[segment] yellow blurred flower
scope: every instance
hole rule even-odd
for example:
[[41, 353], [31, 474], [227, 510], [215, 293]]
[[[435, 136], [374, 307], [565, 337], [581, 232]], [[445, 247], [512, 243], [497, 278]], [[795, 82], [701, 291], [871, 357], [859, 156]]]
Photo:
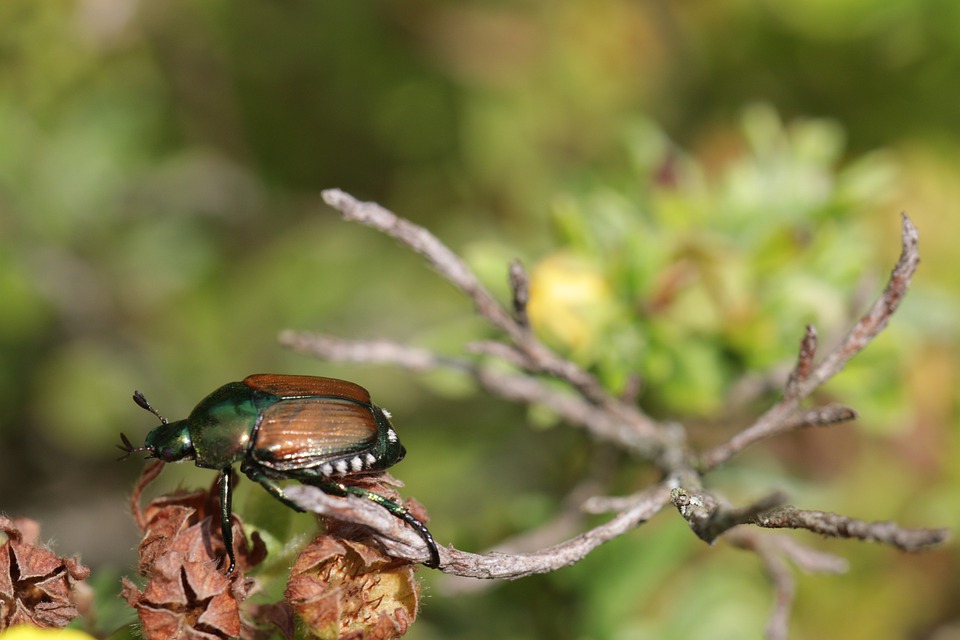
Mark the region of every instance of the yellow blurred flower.
[[615, 301], [610, 288], [599, 265], [588, 259], [569, 252], [560, 251], [550, 255], [535, 265], [530, 275], [528, 313], [531, 323], [536, 331], [549, 340], [561, 343], [576, 354], [588, 353], [614, 315]]
[[1, 640], [95, 640], [95, 638], [84, 632], [73, 629], [42, 629], [28, 625], [19, 625], [6, 631], [0, 633]]

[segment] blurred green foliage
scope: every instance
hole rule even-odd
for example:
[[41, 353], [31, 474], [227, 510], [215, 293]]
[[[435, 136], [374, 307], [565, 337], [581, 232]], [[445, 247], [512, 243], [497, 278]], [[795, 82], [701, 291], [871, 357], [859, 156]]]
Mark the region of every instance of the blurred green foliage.
[[[417, 380], [398, 371], [314, 362], [279, 350], [274, 337], [283, 328], [315, 329], [357, 338], [389, 336], [451, 353], [485, 333], [467, 302], [391, 241], [342, 223], [319, 204], [318, 190], [337, 186], [422, 223], [466, 256], [493, 289], [505, 294], [506, 259], [522, 257], [539, 292], [532, 312], [545, 340], [594, 370], [615, 390], [639, 372], [646, 409], [696, 425], [695, 441], [715, 443], [767, 405], [807, 323], [814, 322], [828, 347], [877, 293], [898, 252], [898, 210], [906, 209], [920, 228], [923, 263], [915, 285], [888, 331], [825, 390], [864, 415], [855, 427], [800, 434], [759, 449], [716, 479], [731, 496], [754, 496], [775, 484], [787, 484], [799, 505], [915, 524], [960, 526], [960, 427], [958, 385], [960, 118], [952, 91], [960, 71], [960, 7], [936, 0], [645, 2], [623, 0], [477, 3], [409, 2], [3, 0], [0, 17], [0, 510], [39, 519], [62, 553], [77, 553], [99, 570], [132, 573], [135, 533], [123, 509], [138, 464], [112, 464], [118, 431], [142, 435], [153, 423], [128, 398], [139, 387], [164, 414], [180, 416], [213, 387], [256, 371], [316, 373], [354, 378], [392, 410], [411, 455], [396, 473], [429, 509], [437, 541], [478, 550], [545, 521], [594, 462], [594, 444], [570, 429], [531, 430], [524, 410], [465, 391], [470, 385], [433, 375]], [[755, 557], [699, 545], [677, 518], [664, 515], [567, 570], [463, 596], [442, 596], [439, 580], [410, 638], [633, 638], [742, 637], [762, 630], [771, 598]], [[828, 544], [853, 561], [848, 577], [801, 579], [793, 637], [898, 638], [956, 634], [959, 563], [955, 548], [918, 559], [856, 544]], [[310, 522], [274, 512], [252, 490], [241, 501], [277, 547]], [[608, 491], [634, 491], [645, 474], [623, 460]], [[207, 485], [207, 474], [179, 466], [164, 473], [169, 484]]]
[[[702, 167], [673, 146], [651, 125], [644, 121], [630, 128], [629, 147], [638, 172], [636, 183], [622, 190], [601, 186], [587, 190], [580, 198], [565, 198], [554, 210], [562, 248], [533, 269], [531, 314], [535, 323], [588, 365], [595, 365], [615, 389], [637, 371], [673, 415], [692, 413], [716, 416], [730, 399], [731, 386], [747, 372], [766, 371], [789, 360], [796, 348], [798, 327], [811, 322], [828, 336], [846, 330], [856, 319], [849, 298], [865, 275], [863, 266], [877, 263], [871, 244], [862, 241], [864, 226], [851, 218], [879, 201], [892, 170], [885, 163], [869, 156], [840, 168], [842, 132], [831, 122], [798, 122], [786, 129], [768, 106], [748, 108], [743, 119], [745, 155], [729, 163], [715, 181], [706, 180]], [[585, 269], [594, 269], [598, 284], [582, 299], [556, 299], [555, 288], [567, 286]], [[896, 358], [886, 368], [887, 388], [870, 390], [867, 397], [897, 395]], [[560, 256], [578, 255], [581, 264], [559, 267], [553, 263]], [[578, 318], [584, 323], [577, 337], [569, 334]], [[583, 310], [582, 318], [569, 305]]]

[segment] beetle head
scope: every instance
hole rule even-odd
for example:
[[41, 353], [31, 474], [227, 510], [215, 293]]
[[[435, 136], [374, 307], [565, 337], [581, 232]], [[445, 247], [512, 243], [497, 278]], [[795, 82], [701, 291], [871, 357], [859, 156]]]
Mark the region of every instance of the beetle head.
[[125, 434], [121, 433], [122, 444], [117, 445], [120, 450], [125, 452], [123, 459], [134, 453], [143, 451], [148, 453], [150, 457], [157, 458], [165, 462], [172, 462], [196, 458], [187, 422], [182, 420], [170, 423], [150, 405], [141, 392], [135, 391], [133, 397], [134, 401], [142, 408], [153, 414], [161, 421], [161, 425], [153, 430], [147, 435], [144, 446], [134, 447]]
[[144, 446], [140, 450], [148, 451], [151, 456], [167, 462], [195, 459], [195, 452], [189, 432], [187, 421], [182, 420], [170, 423], [165, 422], [153, 430], [147, 435]]

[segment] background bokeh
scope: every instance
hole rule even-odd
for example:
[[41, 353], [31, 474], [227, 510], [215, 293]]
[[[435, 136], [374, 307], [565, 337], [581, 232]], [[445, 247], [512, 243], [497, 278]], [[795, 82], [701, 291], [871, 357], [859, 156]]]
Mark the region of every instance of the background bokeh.
[[[899, 211], [907, 210], [920, 229], [923, 262], [910, 295], [888, 331], [820, 397], [852, 403], [864, 417], [853, 426], [801, 433], [754, 450], [713, 479], [726, 494], [744, 499], [785, 487], [799, 506], [954, 529], [960, 524], [959, 322], [960, 154], [960, 4], [932, 0], [692, 1], [329, 2], [298, 0], [3, 0], [0, 4], [0, 512], [38, 519], [59, 553], [82, 555], [102, 595], [119, 591], [119, 574], [133, 574], [136, 533], [125, 505], [140, 461], [114, 462], [120, 430], [138, 440], [155, 422], [129, 400], [137, 387], [168, 417], [180, 417], [211, 389], [259, 370], [334, 375], [362, 382], [393, 414], [410, 455], [394, 472], [430, 511], [436, 540], [477, 551], [547, 521], [582, 478], [600, 475], [608, 493], [631, 493], [650, 472], [559, 423], [540, 407], [528, 411], [482, 394], [451, 374], [415, 376], [391, 368], [333, 365], [284, 351], [275, 340], [280, 329], [310, 329], [356, 338], [389, 337], [451, 353], [488, 333], [465, 300], [408, 252], [373, 232], [346, 224], [320, 203], [319, 190], [336, 186], [425, 225], [468, 259], [493, 290], [505, 293], [506, 261], [519, 256], [532, 272], [535, 300], [530, 311], [544, 339], [598, 373], [614, 391], [640, 372], [644, 408], [691, 424], [696, 443], [716, 443], [769, 404], [807, 322], [816, 322], [825, 347], [837, 338], [879, 290], [899, 250]], [[708, 549], [668, 512], [564, 571], [457, 595], [426, 570], [427, 598], [410, 638], [758, 638], [771, 606], [771, 593], [757, 558], [722, 545]], [[960, 638], [960, 559], [955, 546], [914, 558], [883, 547], [796, 537], [851, 559], [845, 577], [800, 576], [793, 638]], [[168, 485], [207, 485], [214, 475], [182, 464], [164, 472]], [[102, 631], [134, 620], [108, 601], [101, 612]], [[262, 507], [262, 495], [243, 482], [237, 512]]]

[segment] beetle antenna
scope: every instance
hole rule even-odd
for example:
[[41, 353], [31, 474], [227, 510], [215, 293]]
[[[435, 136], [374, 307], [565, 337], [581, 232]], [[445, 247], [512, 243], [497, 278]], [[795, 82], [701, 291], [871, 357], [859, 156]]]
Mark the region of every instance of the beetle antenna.
[[165, 426], [168, 422], [159, 412], [154, 409], [139, 390], [134, 390], [133, 399], [137, 405], [151, 413], [159, 419]]
[[134, 447], [133, 445], [125, 434], [121, 432], [120, 436], [123, 444], [116, 444], [117, 448], [124, 452], [124, 455], [117, 460], [124, 460], [133, 453], [144, 451], [150, 451], [149, 447]]

